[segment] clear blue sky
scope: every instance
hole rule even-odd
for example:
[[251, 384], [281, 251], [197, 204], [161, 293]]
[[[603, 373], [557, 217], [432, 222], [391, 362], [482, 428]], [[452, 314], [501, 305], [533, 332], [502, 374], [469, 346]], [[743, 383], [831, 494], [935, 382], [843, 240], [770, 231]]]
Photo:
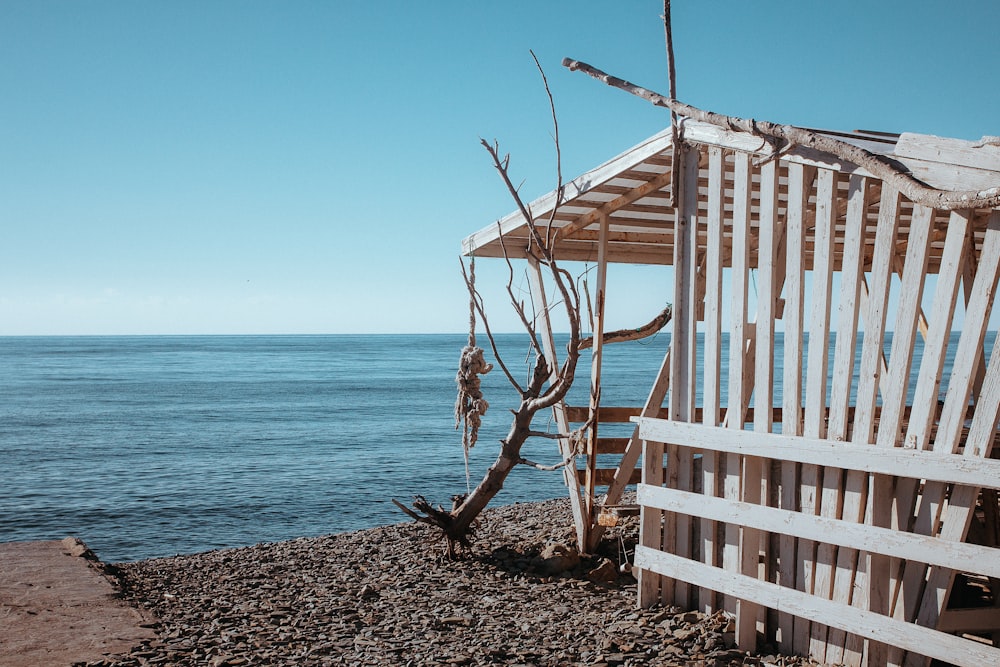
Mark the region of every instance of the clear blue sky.
[[[1, 0], [0, 16], [0, 334], [459, 332], [467, 327], [467, 297], [458, 269], [459, 240], [514, 209], [478, 140], [498, 138], [528, 199], [555, 185], [549, 107], [528, 49], [534, 49], [547, 71], [560, 118], [565, 176], [578, 175], [665, 127], [666, 113], [559, 66], [567, 55], [665, 93], [667, 88], [660, 0], [537, 2], [345, 2]], [[679, 98], [722, 113], [822, 128], [910, 131], [972, 139], [1000, 132], [1000, 2], [962, 2], [673, 1]], [[499, 293], [487, 290], [496, 329], [518, 329]], [[498, 280], [498, 264], [482, 261], [479, 284]]]

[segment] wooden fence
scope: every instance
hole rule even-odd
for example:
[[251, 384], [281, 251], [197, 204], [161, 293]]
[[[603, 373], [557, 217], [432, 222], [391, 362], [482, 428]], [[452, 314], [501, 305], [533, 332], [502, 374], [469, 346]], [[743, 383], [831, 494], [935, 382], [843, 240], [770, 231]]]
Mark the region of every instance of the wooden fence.
[[639, 418], [640, 437], [644, 440], [641, 535], [636, 557], [642, 606], [660, 602], [736, 613], [738, 645], [752, 649], [763, 635], [785, 650], [835, 664], [925, 664], [931, 657], [962, 665], [1000, 665], [1000, 614], [995, 607], [978, 611], [948, 611], [955, 580], [980, 582], [997, 600], [1000, 560], [995, 528], [985, 544], [969, 544], [970, 525], [996, 526], [1000, 463], [990, 459], [1000, 414], [1000, 348], [987, 353], [989, 321], [1000, 271], [1000, 211], [943, 212], [915, 205], [875, 178], [833, 163], [754, 159], [752, 153], [696, 144], [683, 154], [680, 208], [673, 229], [675, 286], [667, 419]]

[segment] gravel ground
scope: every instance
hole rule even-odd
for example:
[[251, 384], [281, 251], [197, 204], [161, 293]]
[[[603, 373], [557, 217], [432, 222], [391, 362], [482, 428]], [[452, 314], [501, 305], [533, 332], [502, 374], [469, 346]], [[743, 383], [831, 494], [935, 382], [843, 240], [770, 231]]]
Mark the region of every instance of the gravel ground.
[[730, 647], [732, 622], [721, 614], [710, 616], [671, 608], [636, 609], [635, 580], [619, 567], [628, 560], [636, 537], [636, 520], [629, 520], [610, 532], [600, 555], [582, 558], [562, 545], [573, 545], [572, 521], [566, 499], [493, 508], [484, 514], [471, 556], [461, 562], [445, 562], [439, 531], [423, 524], [399, 524], [350, 533], [122, 564], [110, 567], [121, 580], [125, 598], [158, 617], [157, 636], [122, 656], [85, 664], [94, 667], [154, 665], [488, 665], [813, 665], [808, 661], [742, 653]]

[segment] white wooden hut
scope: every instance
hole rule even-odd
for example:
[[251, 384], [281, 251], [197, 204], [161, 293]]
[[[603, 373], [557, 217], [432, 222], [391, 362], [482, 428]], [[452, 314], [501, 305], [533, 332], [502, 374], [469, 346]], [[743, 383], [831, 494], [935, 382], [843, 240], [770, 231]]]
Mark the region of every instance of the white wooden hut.
[[[666, 195], [673, 169], [670, 131], [663, 132], [567, 184], [551, 237], [556, 258], [596, 263], [599, 293], [615, 263], [673, 265], [675, 278], [670, 349], [659, 368], [649, 368], [649, 396], [643, 406], [557, 406], [555, 419], [563, 435], [595, 413], [594, 436], [609, 422], [636, 421], [632, 438], [589, 438], [587, 452], [566, 475], [581, 547], [593, 547], [627, 485], [637, 482], [642, 529], [635, 557], [642, 607], [659, 602], [735, 613], [739, 647], [754, 648], [762, 637], [778, 643], [782, 650], [837, 664], [923, 664], [933, 658], [960, 665], [1000, 665], [1000, 548], [997, 490], [1000, 486], [1000, 448], [994, 448], [1000, 405], [1000, 353], [990, 321], [1000, 269], [1000, 209], [941, 211], [914, 204], [879, 178], [833, 156], [799, 147], [773, 160], [761, 138], [691, 121], [684, 123], [677, 208]], [[966, 190], [1000, 185], [1000, 145], [909, 134], [822, 132], [891, 159], [931, 187]], [[526, 222], [517, 212], [463, 240], [464, 255], [525, 259], [536, 282], [542, 277], [527, 248]], [[530, 205], [538, 222], [548, 221], [557, 197], [553, 192]], [[602, 344], [598, 335], [593, 349], [592, 384], [601, 382]], [[600, 471], [598, 455], [620, 454], [619, 467]], [[603, 311], [597, 309], [592, 330], [603, 332]]]

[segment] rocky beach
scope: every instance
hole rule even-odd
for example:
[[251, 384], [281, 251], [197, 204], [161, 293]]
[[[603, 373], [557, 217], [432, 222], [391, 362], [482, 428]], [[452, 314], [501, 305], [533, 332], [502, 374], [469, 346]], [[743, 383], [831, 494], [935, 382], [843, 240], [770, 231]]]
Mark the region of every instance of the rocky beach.
[[686, 665], [812, 665], [806, 660], [775, 656], [769, 646], [756, 656], [731, 648], [732, 624], [726, 617], [670, 608], [636, 609], [635, 582], [627, 567], [637, 534], [637, 520], [629, 518], [609, 532], [599, 555], [581, 557], [571, 548], [573, 533], [566, 499], [493, 508], [483, 515], [472, 555], [460, 562], [446, 562], [440, 533], [426, 524], [404, 523], [337, 535], [112, 565], [106, 568], [120, 583], [124, 599], [154, 618], [155, 639], [146, 640], [126, 654], [77, 665], [112, 667], [152, 665], [216, 666], [261, 665]]

